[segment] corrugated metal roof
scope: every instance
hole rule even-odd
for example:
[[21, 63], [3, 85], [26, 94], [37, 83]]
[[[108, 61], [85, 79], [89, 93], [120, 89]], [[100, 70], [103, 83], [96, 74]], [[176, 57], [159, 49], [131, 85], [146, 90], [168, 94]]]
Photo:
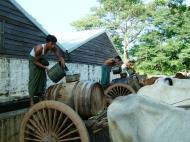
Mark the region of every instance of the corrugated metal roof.
[[100, 30], [87, 30], [75, 32], [68, 33], [64, 33], [62, 36], [62, 40], [61, 38], [60, 42], [62, 45], [68, 52], [69, 53], [76, 49], [82, 45], [86, 43], [94, 38], [99, 36], [100, 35], [104, 33], [106, 33], [106, 31], [102, 29], [98, 29]]
[[[12, 1], [12, 4], [20, 10], [31, 22], [35, 25], [46, 35], [50, 34], [42, 27], [43, 26], [39, 24], [30, 14], [26, 11], [14, 0], [10, 0], [11, 3]], [[64, 47], [58, 42], [57, 43], [56, 42], [57, 46], [65, 52], [66, 51]]]

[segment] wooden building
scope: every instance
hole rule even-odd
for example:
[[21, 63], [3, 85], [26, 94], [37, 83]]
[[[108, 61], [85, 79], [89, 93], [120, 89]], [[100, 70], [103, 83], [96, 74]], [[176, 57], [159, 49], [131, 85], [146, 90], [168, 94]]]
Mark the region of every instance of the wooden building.
[[107, 34], [105, 30], [88, 30], [84, 31], [74, 32], [68, 34], [64, 34], [63, 37], [62, 44], [64, 48], [68, 51], [69, 55], [69, 62], [76, 63], [86, 64], [93, 65], [102, 65], [102, 64], [106, 59], [111, 58], [118, 55], [118, 54], [115, 49]]
[[[36, 44], [45, 42], [45, 38], [48, 33], [37, 21], [33, 18], [14, 0], [0, 0], [0, 76], [1, 80], [0, 85], [0, 101], [6, 101], [15, 97], [16, 96], [28, 96], [28, 57], [31, 50], [34, 46]], [[68, 67], [71, 72], [76, 72], [81, 74], [81, 80], [88, 80], [99, 81], [101, 76], [101, 66], [106, 59], [118, 55], [110, 40], [108, 36], [104, 30], [96, 30], [90, 31], [77, 32], [79, 36], [77, 37], [72, 34], [65, 36], [69, 39], [66, 39], [63, 34], [63, 42], [57, 43], [57, 47], [60, 48], [63, 55], [69, 55], [66, 58], [66, 62]], [[50, 67], [55, 64], [55, 57], [50, 54], [49, 56], [50, 62]], [[48, 86], [52, 83], [49, 79]]]
[[[28, 60], [29, 54], [32, 48], [37, 44], [45, 42], [45, 38], [48, 33], [37, 21], [33, 18], [14, 0], [0, 0], [0, 76], [1, 80], [0, 87], [0, 93], [1, 101], [7, 101], [7, 96], [9, 96], [8, 99], [13, 99], [10, 97], [16, 95], [23, 96], [28, 95], [27, 87], [28, 81]], [[57, 43], [57, 47], [61, 47], [63, 52], [65, 51], [61, 44]], [[49, 59], [54, 59], [53, 56], [49, 55]]]
[[[45, 42], [45, 38], [48, 33], [41, 25], [24, 10], [15, 0], [1, 0], [0, 3], [0, 54], [1, 56], [21, 58], [28, 58], [29, 53], [32, 48], [35, 44], [43, 43]], [[59, 43], [58, 42], [58, 46], [62, 46]], [[63, 52], [65, 48], [62, 47]]]
[[[68, 53], [68, 62], [69, 62], [68, 66], [71, 72], [81, 73], [81, 80], [88, 80], [99, 81], [101, 77], [101, 66], [106, 59], [111, 58], [118, 55], [118, 54], [115, 49], [107, 34], [105, 30], [85, 30], [87, 31], [72, 32], [63, 34], [62, 39], [60, 42]], [[112, 74], [112, 78], [116, 78], [113, 76]]]

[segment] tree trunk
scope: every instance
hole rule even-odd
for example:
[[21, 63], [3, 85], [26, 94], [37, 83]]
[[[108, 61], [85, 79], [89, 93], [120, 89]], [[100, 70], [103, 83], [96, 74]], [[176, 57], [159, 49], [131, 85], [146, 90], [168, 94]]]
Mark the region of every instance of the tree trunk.
[[129, 60], [128, 53], [128, 39], [126, 37], [125, 39], [124, 52], [124, 62], [127, 62]]

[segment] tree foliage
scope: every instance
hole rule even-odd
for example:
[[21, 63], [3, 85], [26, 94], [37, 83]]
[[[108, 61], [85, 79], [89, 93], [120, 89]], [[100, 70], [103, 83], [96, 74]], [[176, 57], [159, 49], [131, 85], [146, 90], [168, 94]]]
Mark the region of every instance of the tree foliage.
[[[108, 31], [113, 42], [120, 54], [124, 54], [125, 50], [129, 50], [129, 55], [137, 59], [136, 66], [136, 70], [142, 72], [149, 74], [165, 74], [170, 75], [183, 70], [190, 70], [190, 59], [189, 55], [190, 51], [189, 44], [190, 46], [190, 7], [184, 5], [183, 0], [156, 0], [151, 3], [147, 5], [143, 4], [141, 0], [99, 0], [100, 6], [92, 8], [91, 13], [87, 16], [72, 23], [73, 26], [78, 30], [85, 30], [90, 29], [103, 28]], [[130, 50], [122, 47], [125, 45], [128, 45], [124, 47], [131, 47]]]
[[146, 10], [145, 9], [146, 7], [138, 0], [99, 0], [100, 5], [91, 9], [91, 14], [90, 14], [84, 18], [78, 20], [71, 23], [71, 25], [75, 27], [78, 30], [86, 30], [91, 29], [102, 28], [106, 29], [110, 36], [115, 46], [118, 50], [120, 54], [123, 54], [125, 49], [123, 49], [123, 47], [125, 43], [129, 44], [135, 41], [140, 34], [143, 29], [143, 24], [142, 20]]
[[190, 57], [188, 56], [190, 52], [189, 43], [190, 45], [190, 34], [189, 36], [190, 28], [190, 9], [184, 5], [180, 0], [180, 2], [176, 1], [171, 1], [162, 5], [156, 6], [154, 12], [151, 12], [149, 16], [149, 28], [147, 28], [144, 34], [140, 38], [139, 43], [134, 46], [136, 47], [131, 50], [131, 54], [137, 57], [138, 61], [136, 65], [137, 69], [144, 72], [151, 74], [166, 74], [170, 75], [175, 73], [179, 71], [190, 70], [189, 60], [190, 62]]

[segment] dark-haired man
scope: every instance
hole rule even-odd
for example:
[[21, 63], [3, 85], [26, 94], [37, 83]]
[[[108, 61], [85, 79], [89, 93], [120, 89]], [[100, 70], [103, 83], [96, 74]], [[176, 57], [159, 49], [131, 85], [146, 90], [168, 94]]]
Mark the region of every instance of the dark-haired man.
[[127, 77], [130, 77], [128, 78], [133, 77], [131, 76], [135, 74], [135, 70], [133, 66], [134, 66], [135, 62], [134, 60], [130, 60], [130, 61], [125, 62], [127, 63], [122, 64], [121, 68], [122, 70], [121, 74], [127, 74]]
[[55, 46], [57, 41], [56, 37], [52, 35], [48, 35], [46, 38], [46, 43], [37, 45], [31, 50], [29, 58], [29, 80], [28, 87], [30, 98], [30, 105], [33, 105], [33, 96], [37, 96], [40, 98], [45, 91], [47, 78], [46, 75], [46, 71], [47, 73], [49, 63], [46, 59], [45, 56], [49, 51], [54, 53], [59, 59], [63, 68], [65, 65], [64, 57], [60, 56], [58, 49]]
[[110, 76], [111, 68], [115, 66], [120, 64], [121, 63], [121, 59], [120, 56], [115, 56], [117, 57], [111, 58], [106, 60], [102, 66], [101, 71], [101, 82], [100, 82], [103, 87], [103, 88], [107, 88], [110, 83]]

